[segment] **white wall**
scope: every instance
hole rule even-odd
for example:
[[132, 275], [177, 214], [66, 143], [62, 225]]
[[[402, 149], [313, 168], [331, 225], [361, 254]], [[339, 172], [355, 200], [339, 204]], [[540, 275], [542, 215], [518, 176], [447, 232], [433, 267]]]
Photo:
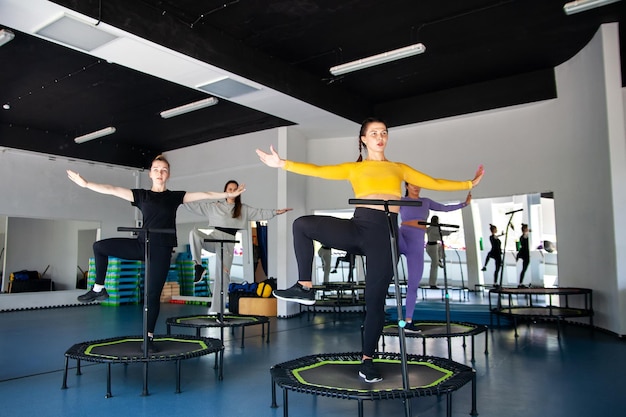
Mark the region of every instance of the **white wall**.
[[[623, 149], [625, 112], [623, 104], [625, 93], [615, 73], [620, 71], [617, 24], [604, 25], [584, 50], [554, 70], [559, 94], [557, 99], [391, 129], [387, 158], [405, 162], [433, 176], [470, 180], [479, 164], [485, 164], [486, 177], [473, 193], [476, 198], [554, 191], [559, 253], [559, 283], [563, 286], [580, 286], [594, 289], [595, 324], [621, 335], [626, 334], [626, 278], [617, 273], [626, 269], [626, 257], [617, 256], [626, 243], [624, 236], [613, 232], [623, 230], [626, 194], [620, 187], [626, 174], [626, 151], [616, 156], [611, 152]], [[297, 133], [297, 127], [283, 128], [216, 141], [167, 153], [172, 166], [171, 189], [220, 191], [227, 180], [233, 178], [246, 183], [248, 190], [243, 196], [244, 202], [259, 207], [293, 207], [294, 211], [272, 220], [269, 227], [270, 249], [270, 276], [276, 273], [280, 283], [295, 282], [295, 262], [291, 245], [291, 224], [296, 217], [321, 209], [347, 208], [352, 192], [348, 183], [302, 177], [266, 167], [259, 162], [254, 150], [274, 144], [283, 157], [323, 164], [355, 160], [357, 156], [357, 125], [353, 137], [307, 140]], [[13, 179], [7, 198], [0, 199], [0, 214], [25, 212], [34, 217], [59, 217], [102, 221], [106, 238], [119, 225], [128, 224], [135, 214], [125, 202], [79, 189], [66, 179], [63, 170], [68, 167], [87, 173], [89, 178], [131, 187], [139, 174], [84, 164], [72, 167], [72, 163], [42, 160], [24, 165], [23, 156], [1, 154], [0, 159], [0, 176]], [[464, 200], [465, 192], [445, 194], [448, 200]], [[199, 220], [180, 210], [179, 222]], [[280, 307], [279, 315], [290, 314], [286, 307]], [[3, 197], [8, 185], [3, 181]], [[442, 196], [425, 192], [425, 196]]]

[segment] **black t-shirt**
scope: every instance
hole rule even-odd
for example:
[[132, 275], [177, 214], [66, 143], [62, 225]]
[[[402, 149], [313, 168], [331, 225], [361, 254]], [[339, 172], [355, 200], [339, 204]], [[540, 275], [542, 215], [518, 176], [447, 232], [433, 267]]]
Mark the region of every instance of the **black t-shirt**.
[[[143, 228], [176, 229], [176, 213], [179, 205], [183, 204], [183, 199], [186, 193], [185, 191], [173, 191], [167, 190], [163, 192], [154, 192], [150, 190], [138, 189], [132, 189], [134, 201], [130, 204], [137, 207], [141, 210], [143, 217]], [[176, 234], [158, 233], [150, 233], [150, 244], [173, 247], [177, 246]]]

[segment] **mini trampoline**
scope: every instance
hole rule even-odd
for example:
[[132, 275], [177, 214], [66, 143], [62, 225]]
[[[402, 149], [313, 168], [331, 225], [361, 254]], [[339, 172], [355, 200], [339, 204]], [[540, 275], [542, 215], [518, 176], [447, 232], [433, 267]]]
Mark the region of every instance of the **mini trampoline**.
[[313, 287], [321, 297], [316, 303], [310, 306], [305, 306], [308, 313], [327, 312], [339, 313], [346, 312], [358, 312], [365, 313], [365, 301], [362, 293], [365, 288], [365, 284], [352, 282], [333, 282], [320, 285], [314, 285]]
[[218, 320], [220, 316], [215, 314], [213, 315], [193, 315], [181, 317], [174, 317], [166, 319], [167, 330], [167, 334], [171, 334], [171, 327], [184, 327], [196, 329], [196, 336], [200, 337], [201, 329], [206, 328], [220, 328], [221, 332], [221, 340], [223, 340], [223, 330], [226, 326], [232, 329], [236, 327], [241, 327], [241, 348], [244, 348], [245, 332], [245, 328], [249, 326], [261, 325], [262, 332], [261, 337], [266, 337], [266, 343], [270, 342], [270, 322], [268, 317], [264, 316], [229, 314], [224, 314], [221, 320]]
[[216, 366], [218, 370], [219, 379], [222, 379], [223, 352], [224, 348], [222, 342], [218, 339], [184, 335], [155, 336], [152, 343], [157, 352], [144, 357], [143, 344], [144, 337], [138, 336], [126, 336], [78, 343], [69, 348], [65, 353], [65, 367], [63, 377], [62, 389], [67, 389], [67, 378], [69, 359], [75, 359], [77, 363], [76, 375], [81, 375], [81, 361], [107, 363], [107, 387], [106, 398], [112, 397], [111, 388], [111, 363], [144, 363], [144, 383], [142, 395], [148, 395], [147, 378], [147, 368], [149, 362], [176, 361], [176, 393], [180, 393], [180, 361], [213, 353], [216, 353]]
[[[512, 319], [514, 324], [515, 336], [518, 337], [517, 326], [517, 321], [524, 319], [531, 321], [536, 320], [555, 320], [557, 324], [557, 337], [560, 337], [562, 322], [569, 318], [580, 318], [587, 317], [591, 328], [593, 331], [593, 302], [591, 289], [570, 287], [557, 287], [547, 288], [541, 287], [519, 288], [500, 288], [489, 290], [489, 308], [491, 313], [496, 315], [500, 325], [500, 316], [504, 316]], [[533, 302], [533, 295], [536, 299], [540, 296], [546, 296], [547, 302], [538, 305]], [[520, 304], [513, 300], [513, 295], [517, 299], [521, 294], [527, 300], [526, 305]], [[579, 297], [579, 307], [570, 306], [570, 297]], [[492, 306], [492, 293], [498, 297], [496, 305]], [[553, 296], [558, 296], [558, 302], [553, 302]]]
[[[474, 351], [475, 345], [474, 336], [481, 333], [485, 333], [485, 349], [484, 353], [488, 354], [488, 326], [462, 322], [450, 322], [448, 331], [447, 321], [415, 321], [413, 324], [417, 331], [412, 331], [404, 328], [405, 337], [410, 338], [421, 338], [423, 347], [423, 355], [426, 355], [426, 338], [443, 338], [462, 337], [463, 342], [462, 347], [466, 348], [466, 337], [471, 337], [471, 361], [475, 363], [475, 356]], [[389, 323], [383, 328], [382, 339], [383, 351], [385, 347], [385, 336], [398, 337], [398, 327], [397, 323]]]
[[470, 415], [477, 415], [476, 406], [475, 371], [470, 367], [443, 358], [411, 355], [406, 355], [406, 359], [409, 387], [403, 389], [403, 381], [401, 355], [397, 353], [380, 353], [374, 361], [384, 377], [383, 381], [373, 384], [364, 382], [358, 375], [362, 353], [337, 353], [306, 356], [273, 366], [270, 371], [272, 379], [272, 407], [277, 409], [276, 396], [276, 385], [283, 389], [283, 416], [288, 417], [288, 391], [334, 398], [354, 400], [358, 401], [358, 416], [363, 417], [363, 402], [390, 399], [400, 399], [404, 401], [417, 397], [446, 395], [447, 416], [451, 416], [452, 408], [452, 393], [471, 381], [472, 385], [472, 401]]

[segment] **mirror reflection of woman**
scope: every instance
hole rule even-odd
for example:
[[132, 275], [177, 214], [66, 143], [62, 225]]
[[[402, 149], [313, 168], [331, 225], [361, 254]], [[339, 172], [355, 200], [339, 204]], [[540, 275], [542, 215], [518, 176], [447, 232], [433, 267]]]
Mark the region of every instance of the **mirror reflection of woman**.
[[[364, 322], [362, 362], [359, 368], [359, 376], [369, 383], [381, 381], [383, 376], [372, 361], [385, 320], [385, 303], [388, 287], [393, 276], [393, 265], [388, 226], [388, 218], [382, 205], [365, 205], [357, 205], [352, 219], [341, 219], [329, 216], [303, 216], [295, 220], [293, 226], [294, 246], [298, 267], [298, 280], [291, 288], [274, 291], [275, 297], [307, 305], [315, 304], [315, 292], [312, 288], [312, 265], [314, 254], [313, 240], [322, 242], [328, 246], [367, 257], [365, 299], [367, 313]], [[412, 168], [405, 164], [389, 161], [384, 154], [388, 139], [387, 125], [379, 119], [369, 118], [362, 123], [358, 139], [359, 159], [355, 162], [350, 162], [334, 165], [321, 166], [281, 159], [272, 146], [269, 153], [256, 149], [261, 161], [270, 167], [279, 168], [298, 174], [333, 180], [350, 180], [356, 199], [395, 200], [400, 199], [403, 180], [427, 189], [444, 190], [467, 190], [478, 184], [485, 172], [481, 165], [471, 181], [456, 181], [433, 178]], [[397, 227], [398, 206], [390, 206], [392, 224]], [[361, 156], [364, 149], [366, 157]]]
[[[164, 156], [159, 155], [152, 161], [149, 174], [152, 184], [151, 189], [131, 189], [88, 181], [75, 171], [67, 170], [68, 178], [79, 186], [102, 194], [111, 195], [130, 202], [132, 206], [139, 208], [142, 213], [144, 229], [176, 229], [176, 213], [179, 205], [203, 199], [217, 199], [238, 196], [246, 189], [242, 186], [233, 192], [196, 192], [172, 191], [167, 189], [167, 182], [170, 177], [170, 164]], [[149, 350], [155, 352], [154, 346], [151, 342], [160, 309], [160, 297], [169, 270], [173, 248], [177, 246], [176, 233], [150, 233], [150, 252], [148, 305], [147, 329], [149, 340]], [[89, 302], [107, 300], [109, 296], [104, 285], [110, 256], [128, 260], [144, 260], [145, 237], [141, 233], [135, 238], [112, 238], [99, 240], [93, 244], [95, 263], [95, 285], [86, 293], [77, 297], [79, 302]]]

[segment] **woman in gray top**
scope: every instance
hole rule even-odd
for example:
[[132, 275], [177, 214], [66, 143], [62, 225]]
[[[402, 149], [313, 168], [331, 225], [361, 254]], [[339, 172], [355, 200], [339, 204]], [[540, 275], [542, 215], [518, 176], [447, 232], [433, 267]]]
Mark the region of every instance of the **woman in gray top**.
[[[241, 229], [248, 229], [250, 221], [268, 220], [293, 209], [290, 208], [278, 209], [266, 209], [254, 208], [242, 203], [239, 194], [235, 197], [217, 201], [200, 201], [184, 204], [185, 208], [194, 213], [203, 216], [208, 219], [208, 224], [215, 230], [210, 234], [210, 239], [223, 240], [234, 240], [237, 231]], [[220, 276], [219, 271], [223, 270], [223, 292], [227, 294], [234, 253], [234, 243], [223, 243], [224, 252], [223, 261], [220, 257], [220, 242], [207, 242], [203, 240], [209, 236], [197, 229], [192, 229], [189, 235], [190, 248], [195, 267], [195, 280], [199, 282], [205, 269], [202, 265], [201, 256], [202, 249], [216, 254], [216, 276], [214, 282], [217, 283]], [[208, 313], [215, 314], [221, 312], [221, 298], [218, 286], [214, 285], [211, 306]], [[235, 192], [230, 190], [237, 190], [239, 186], [238, 182], [230, 179], [224, 186], [224, 192]]]
[[439, 217], [435, 215], [431, 217], [430, 221], [431, 225], [426, 229], [427, 241], [426, 251], [431, 260], [429, 279], [429, 285], [431, 289], [437, 289], [438, 267], [443, 267], [443, 245], [441, 241], [441, 236], [446, 236], [452, 233], [452, 231], [440, 230], [439, 223]]

